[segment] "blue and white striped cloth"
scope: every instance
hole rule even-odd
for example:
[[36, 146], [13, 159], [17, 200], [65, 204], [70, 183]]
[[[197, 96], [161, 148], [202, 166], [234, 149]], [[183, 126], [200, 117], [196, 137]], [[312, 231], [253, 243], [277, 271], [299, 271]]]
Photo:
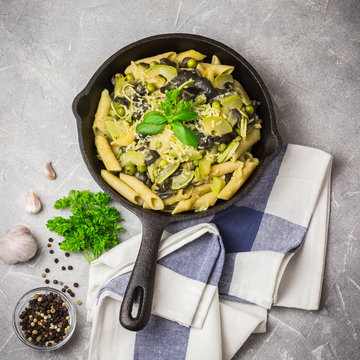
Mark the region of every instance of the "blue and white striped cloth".
[[140, 234], [112, 249], [92, 264], [90, 268], [89, 289], [87, 302], [88, 320], [92, 322], [89, 359], [94, 360], [138, 359], [145, 360], [168, 360], [231, 359], [251, 334], [266, 331], [267, 309], [274, 305], [314, 310], [319, 307], [326, 250], [330, 191], [331, 156], [323, 151], [296, 145], [287, 145], [270, 165], [249, 193], [236, 205], [213, 217], [182, 223], [174, 223], [169, 226], [160, 245], [151, 318], [147, 326], [137, 333], [122, 329], [118, 320], [120, 305], [140, 244]]

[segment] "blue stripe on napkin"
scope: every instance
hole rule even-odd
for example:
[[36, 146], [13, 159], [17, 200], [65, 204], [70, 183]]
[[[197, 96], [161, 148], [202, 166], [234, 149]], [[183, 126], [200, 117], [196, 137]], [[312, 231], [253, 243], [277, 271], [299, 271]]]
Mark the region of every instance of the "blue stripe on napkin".
[[234, 253], [228, 253], [226, 254], [225, 255], [225, 260], [221, 276], [218, 284], [219, 294], [228, 294], [229, 292], [232, 279], [234, 270], [236, 255], [238, 254]]
[[98, 294], [97, 298], [97, 302], [98, 302], [101, 296], [104, 291], [112, 291], [112, 292], [121, 296], [124, 296], [131, 274], [131, 272], [128, 272], [117, 277], [108, 282], [105, 286], [101, 288]]
[[216, 214], [212, 221], [218, 228], [223, 240], [226, 253], [230, 253], [250, 251], [251, 250], [263, 217], [263, 212], [257, 211], [247, 207], [233, 206], [218, 214]]
[[255, 241], [251, 250], [254, 251], [274, 251], [280, 253], [287, 253], [299, 248], [305, 235], [307, 228], [284, 219], [267, 213], [264, 213]]
[[148, 323], [144, 329], [136, 333], [136, 335], [133, 360], [184, 360], [186, 357], [190, 329], [177, 323], [152, 314]]
[[157, 262], [159, 264], [185, 277], [212, 285], [217, 285], [221, 274], [224, 260], [224, 252], [222, 242], [218, 235], [210, 233], [205, 233], [197, 239], [174, 252], [164, 257]]

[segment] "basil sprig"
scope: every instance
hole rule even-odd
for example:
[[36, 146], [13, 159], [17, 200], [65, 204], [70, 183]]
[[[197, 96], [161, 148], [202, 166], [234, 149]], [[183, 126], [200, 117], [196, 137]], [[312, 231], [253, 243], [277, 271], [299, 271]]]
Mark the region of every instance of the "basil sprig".
[[159, 105], [159, 109], [163, 110], [164, 114], [154, 111], [147, 113], [144, 117], [143, 122], [136, 126], [136, 132], [138, 133], [148, 135], [154, 135], [162, 132], [166, 124], [170, 124], [171, 127], [175, 135], [183, 144], [195, 147], [195, 149], [198, 145], [198, 139], [196, 133], [185, 126], [181, 123], [195, 120], [198, 114], [195, 111], [187, 110], [196, 105], [191, 101], [177, 101], [181, 90], [177, 89], [166, 92], [166, 101]]

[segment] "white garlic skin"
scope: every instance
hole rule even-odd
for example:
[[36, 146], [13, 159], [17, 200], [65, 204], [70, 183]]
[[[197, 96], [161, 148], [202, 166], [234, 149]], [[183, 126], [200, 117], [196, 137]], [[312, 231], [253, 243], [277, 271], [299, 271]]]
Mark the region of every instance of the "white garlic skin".
[[0, 234], [0, 259], [6, 263], [11, 265], [20, 262], [25, 262], [32, 258], [35, 254], [37, 250], [37, 244], [31, 233], [30, 229], [25, 226], [19, 225], [14, 227], [7, 230]]
[[49, 163], [46, 163], [43, 169], [43, 175], [47, 178], [51, 180], [57, 179], [56, 178], [56, 174], [51, 164], [51, 162], [47, 162]]
[[37, 214], [41, 209], [41, 204], [39, 200], [34, 192], [28, 192], [26, 197], [25, 204], [25, 211], [31, 214]]

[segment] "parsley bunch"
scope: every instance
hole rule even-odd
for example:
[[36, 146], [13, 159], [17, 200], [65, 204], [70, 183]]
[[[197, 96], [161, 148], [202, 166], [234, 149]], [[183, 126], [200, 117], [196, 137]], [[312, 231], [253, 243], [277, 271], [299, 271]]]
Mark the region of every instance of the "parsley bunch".
[[198, 114], [195, 111], [187, 110], [196, 105], [191, 101], [178, 101], [180, 93], [180, 89], [174, 89], [166, 92], [166, 101], [157, 106], [164, 112], [164, 115], [158, 112], [153, 111], [146, 114], [142, 123], [136, 126], [137, 133], [154, 135], [162, 132], [166, 124], [170, 124], [171, 127], [175, 135], [183, 144], [195, 147], [196, 148], [198, 144], [198, 139], [196, 133], [182, 124], [184, 122], [195, 120]]
[[103, 192], [93, 193], [88, 190], [82, 191], [71, 190], [68, 196], [56, 201], [54, 207], [56, 209], [70, 208], [72, 214], [69, 218], [57, 217], [48, 221], [46, 225], [48, 229], [57, 233], [65, 238], [61, 243], [60, 248], [65, 251], [72, 252], [81, 252], [89, 264], [93, 260], [98, 258], [102, 253], [116, 245], [120, 242], [117, 236], [117, 231], [125, 231], [117, 222], [123, 220], [116, 209], [105, 204], [111, 200], [110, 196]]

